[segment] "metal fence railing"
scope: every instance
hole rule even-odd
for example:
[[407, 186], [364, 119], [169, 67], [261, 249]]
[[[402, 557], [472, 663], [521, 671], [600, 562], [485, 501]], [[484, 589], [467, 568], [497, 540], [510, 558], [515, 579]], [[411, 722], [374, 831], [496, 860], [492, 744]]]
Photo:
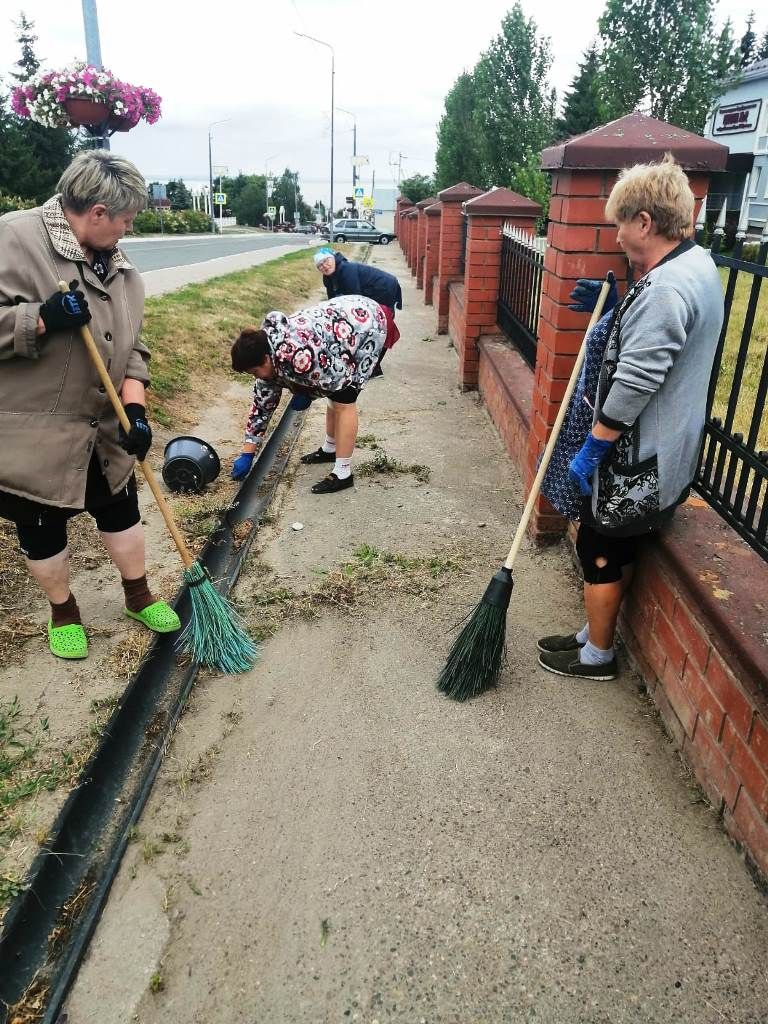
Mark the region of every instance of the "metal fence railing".
[[546, 239], [537, 237], [506, 222], [502, 231], [502, 247], [498, 307], [498, 323], [505, 334], [516, 347], [531, 368], [535, 368], [536, 360], [537, 335]]
[[694, 487], [707, 501], [764, 559], [768, 560], [768, 416], [766, 412], [768, 393], [768, 293], [763, 283], [768, 276], [768, 229], [763, 235], [759, 244], [752, 243], [753, 251], [745, 249], [745, 240], [738, 236], [731, 254], [721, 252], [723, 230], [716, 228], [712, 241], [711, 256], [725, 280], [725, 317], [716, 352], [707, 400], [707, 418], [701, 456]]

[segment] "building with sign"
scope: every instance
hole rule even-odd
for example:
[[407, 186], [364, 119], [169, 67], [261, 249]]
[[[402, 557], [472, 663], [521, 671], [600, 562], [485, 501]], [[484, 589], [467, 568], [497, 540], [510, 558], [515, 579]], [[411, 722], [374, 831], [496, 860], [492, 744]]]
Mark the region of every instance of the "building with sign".
[[709, 214], [720, 211], [724, 201], [731, 222], [746, 218], [749, 229], [761, 231], [768, 221], [768, 58], [756, 62], [744, 69], [736, 85], [721, 97], [708, 121], [704, 132], [705, 136], [728, 146], [730, 153], [725, 172], [713, 175], [708, 200]]

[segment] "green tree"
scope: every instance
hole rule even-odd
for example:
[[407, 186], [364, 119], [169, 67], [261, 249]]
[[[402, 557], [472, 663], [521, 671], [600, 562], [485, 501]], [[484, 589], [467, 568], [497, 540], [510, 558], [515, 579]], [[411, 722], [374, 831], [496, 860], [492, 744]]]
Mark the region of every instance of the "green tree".
[[229, 205], [237, 219], [239, 224], [258, 226], [262, 224], [266, 213], [266, 192], [265, 177], [261, 175], [252, 175], [248, 176], [241, 176], [240, 186], [234, 195], [229, 197]]
[[756, 51], [756, 59], [761, 60], [768, 59], [768, 31], [767, 29]]
[[[68, 129], [45, 127], [27, 119], [18, 117], [10, 112], [7, 92], [0, 95], [0, 188], [12, 194], [41, 203], [54, 194], [57, 181], [74, 154], [75, 142], [73, 135]], [[18, 33], [17, 38], [21, 48], [21, 55], [11, 76], [17, 85], [26, 82], [39, 70], [40, 65], [33, 48], [37, 38], [34, 32], [34, 25], [22, 13], [16, 25]]]
[[435, 179], [431, 176], [420, 174], [415, 174], [408, 178], [402, 180], [399, 187], [402, 195], [409, 199], [412, 203], [416, 203], [435, 194]]
[[300, 190], [298, 173], [286, 168], [282, 174], [275, 181], [270, 204], [279, 209], [283, 205], [285, 212], [285, 222], [294, 224], [294, 212], [298, 209], [301, 214], [304, 204], [303, 197]]
[[549, 38], [539, 38], [535, 19], [526, 19], [520, 3], [516, 2], [503, 18], [500, 32], [482, 56], [475, 70], [477, 93], [476, 121], [482, 180], [476, 183], [481, 186], [506, 185], [512, 182], [518, 169], [529, 165], [553, 139], [556, 96], [547, 81], [552, 62]]
[[482, 175], [477, 153], [477, 130], [476, 123], [477, 91], [474, 73], [464, 71], [457, 79], [444, 101], [445, 110], [438, 127], [436, 159], [435, 190], [439, 191], [463, 180], [475, 185]]
[[600, 93], [600, 58], [597, 48], [594, 44], [585, 52], [583, 61], [579, 65], [579, 70], [565, 95], [563, 114], [556, 124], [557, 137], [562, 138], [573, 137], [603, 124], [607, 121], [606, 108]]
[[172, 210], [192, 209], [192, 196], [182, 179], [168, 181], [166, 188], [166, 194]]
[[727, 39], [716, 34], [713, 22], [714, 0], [688, 0], [684, 5], [675, 0], [607, 0], [606, 8], [598, 23], [602, 45], [602, 93], [609, 118], [619, 117], [638, 109], [650, 115], [694, 132], [701, 132], [713, 102], [724, 90], [724, 65], [732, 65], [733, 56], [722, 52]]
[[742, 69], [753, 63], [756, 58], [755, 55], [757, 38], [753, 28], [755, 17], [754, 11], [751, 11], [748, 16], [745, 32], [740, 41], [739, 46], [739, 64]]

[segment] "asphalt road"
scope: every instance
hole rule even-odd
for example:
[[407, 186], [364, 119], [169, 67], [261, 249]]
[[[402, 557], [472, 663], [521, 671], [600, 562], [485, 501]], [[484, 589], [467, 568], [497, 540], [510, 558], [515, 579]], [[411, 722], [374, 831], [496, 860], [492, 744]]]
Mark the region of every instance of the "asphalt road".
[[184, 237], [168, 239], [126, 239], [119, 244], [139, 271], [143, 272], [196, 264], [217, 258], [294, 244], [298, 247], [306, 246], [306, 235], [274, 234], [220, 237]]

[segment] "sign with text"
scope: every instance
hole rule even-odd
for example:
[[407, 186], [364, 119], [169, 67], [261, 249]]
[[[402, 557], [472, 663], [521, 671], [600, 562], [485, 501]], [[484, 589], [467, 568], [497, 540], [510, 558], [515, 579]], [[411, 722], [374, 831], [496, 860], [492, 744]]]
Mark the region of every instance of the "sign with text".
[[731, 135], [741, 133], [747, 133], [756, 131], [761, 109], [762, 100], [758, 99], [751, 101], [726, 105], [719, 107], [715, 114], [713, 126], [713, 136]]

